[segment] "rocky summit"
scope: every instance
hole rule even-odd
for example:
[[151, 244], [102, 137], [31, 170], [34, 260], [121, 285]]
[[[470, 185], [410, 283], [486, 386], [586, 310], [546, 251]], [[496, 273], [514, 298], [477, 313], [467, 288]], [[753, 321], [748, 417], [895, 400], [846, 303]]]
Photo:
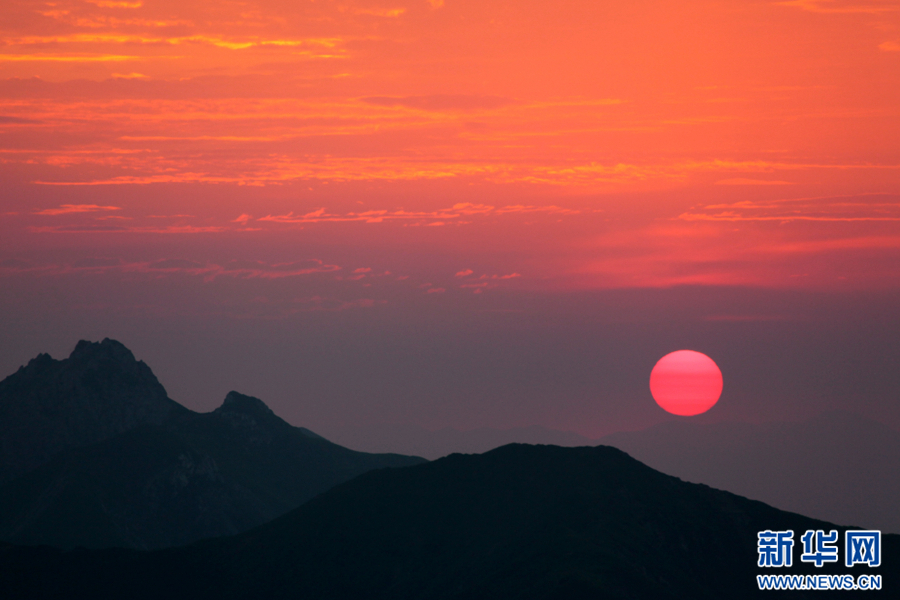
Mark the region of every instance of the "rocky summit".
[[57, 453], [103, 440], [142, 425], [159, 424], [175, 413], [188, 410], [168, 398], [165, 390], [146, 363], [136, 360], [132, 352], [119, 342], [107, 338], [100, 342], [80, 341], [67, 359], [56, 360], [42, 353], [0, 383], [0, 482], [6, 482], [18, 475], [45, 463]]
[[107, 339], [100, 343], [80, 342], [68, 360], [57, 361], [42, 354], [0, 384], [0, 405], [5, 482], [0, 483], [0, 540], [22, 544], [93, 548], [122, 547], [149, 549], [181, 545], [206, 538], [239, 533], [279, 516], [337, 484], [373, 469], [419, 464], [425, 459], [391, 454], [371, 454], [349, 450], [279, 418], [262, 400], [232, 391], [217, 410], [199, 414], [171, 401], [149, 368], [120, 343]]

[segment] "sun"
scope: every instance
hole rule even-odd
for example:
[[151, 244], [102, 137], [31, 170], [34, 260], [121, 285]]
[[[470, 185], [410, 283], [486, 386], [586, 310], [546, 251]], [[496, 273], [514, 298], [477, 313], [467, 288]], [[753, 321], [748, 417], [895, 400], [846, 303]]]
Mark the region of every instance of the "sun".
[[650, 392], [659, 406], [670, 413], [682, 416], [693, 416], [706, 412], [719, 400], [723, 387], [723, 379], [721, 371], [713, 360], [703, 353], [687, 350], [679, 350], [666, 355], [657, 362], [650, 375]]

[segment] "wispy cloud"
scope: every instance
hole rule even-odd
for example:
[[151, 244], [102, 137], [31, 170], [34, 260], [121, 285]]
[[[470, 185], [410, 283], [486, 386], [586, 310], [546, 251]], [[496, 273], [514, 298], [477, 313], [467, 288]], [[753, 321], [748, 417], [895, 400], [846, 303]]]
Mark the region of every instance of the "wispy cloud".
[[70, 225], [50, 226], [29, 226], [27, 230], [36, 233], [52, 234], [91, 233], [129, 234], [155, 234], [178, 235], [199, 234], [222, 233], [231, 229], [220, 226], [196, 226], [190, 225], [150, 226], [134, 226], [104, 222], [98, 223], [86, 223]]
[[765, 180], [746, 178], [731, 178], [720, 180], [715, 182], [716, 185], [755, 185], [759, 186], [778, 185], [792, 185], [793, 182], [777, 180]]
[[20, 272], [33, 271], [61, 274], [89, 271], [96, 272], [144, 273], [156, 276], [163, 275], [178, 275], [199, 276], [208, 282], [220, 278], [273, 280], [320, 274], [334, 273], [341, 270], [340, 266], [315, 259], [282, 263], [268, 263], [261, 261], [232, 261], [220, 263], [206, 262], [180, 258], [174, 258], [140, 262], [127, 262], [116, 258], [92, 257], [78, 260], [68, 264], [37, 265], [26, 261], [4, 261], [3, 268]]
[[356, 14], [361, 15], [367, 15], [381, 17], [394, 18], [399, 17], [406, 13], [406, 8], [359, 8], [352, 11]]
[[32, 119], [13, 116], [5, 115], [0, 115], [0, 124], [40, 124], [41, 122], [37, 120]]
[[122, 0], [117, 1], [115, 0], [85, 0], [88, 2], [102, 8], [117, 8], [136, 9], [143, 6], [143, 2], [139, 0], [132, 1]]
[[215, 270], [209, 275], [214, 276], [225, 276], [248, 279], [256, 278], [261, 279], [278, 279], [324, 273], [331, 273], [342, 270], [340, 266], [326, 263], [317, 259], [285, 263], [266, 263], [259, 261], [235, 261], [215, 266]]
[[[282, 38], [255, 36], [224, 36], [197, 34], [182, 36], [166, 36], [109, 31], [111, 32], [73, 33], [53, 36], [41, 35], [10, 37], [5, 39], [7, 46], [55, 45], [76, 44], [83, 46], [87, 44], [135, 44], [180, 46], [191, 44], [204, 44], [231, 50], [240, 50], [259, 47], [304, 48], [327, 49], [330, 53], [341, 52], [340, 47], [347, 41], [340, 37], [324, 37]], [[164, 26], [172, 26], [170, 22]]]
[[57, 54], [53, 55], [35, 54], [0, 54], [0, 62], [63, 62], [82, 63], [105, 62], [114, 62], [137, 61], [144, 60], [144, 57], [129, 55], [75, 55]]
[[362, 101], [372, 105], [391, 107], [398, 106], [424, 110], [463, 110], [492, 109], [499, 108], [513, 104], [514, 100], [499, 96], [447, 95], [427, 95], [425, 96], [377, 96], [363, 97]]
[[857, 13], [872, 14], [890, 13], [900, 11], [900, 4], [892, 2], [878, 1], [863, 2], [840, 0], [788, 0], [773, 3], [782, 6], [795, 7], [806, 11], [818, 13], [847, 14]]
[[579, 214], [579, 210], [564, 208], [553, 205], [547, 206], [533, 206], [513, 205], [502, 207], [468, 203], [458, 203], [449, 208], [433, 211], [375, 210], [338, 214], [329, 212], [323, 208], [303, 214], [294, 214], [293, 211], [282, 215], [267, 215], [256, 220], [264, 222], [295, 224], [333, 222], [354, 222], [381, 223], [393, 221], [418, 222], [426, 222], [433, 225], [466, 217], [481, 216], [495, 216], [522, 213], [546, 213], [566, 215]]
[[103, 206], [92, 204], [64, 204], [57, 208], [50, 208], [35, 212], [34, 214], [51, 216], [76, 213], [87, 213], [105, 211], [112, 211], [121, 210], [121, 207], [111, 206]]
[[787, 199], [764, 201], [743, 201], [725, 204], [710, 204], [680, 214], [677, 218], [684, 221], [724, 221], [728, 222], [751, 221], [793, 222], [797, 221], [820, 222], [891, 222], [900, 221], [900, 198], [890, 195], [870, 195]]
[[501, 275], [496, 274], [492, 275], [483, 274], [478, 278], [482, 280], [486, 279], [495, 280], [502, 280], [513, 279], [517, 278], [522, 277], [522, 275], [514, 272], [509, 274]]

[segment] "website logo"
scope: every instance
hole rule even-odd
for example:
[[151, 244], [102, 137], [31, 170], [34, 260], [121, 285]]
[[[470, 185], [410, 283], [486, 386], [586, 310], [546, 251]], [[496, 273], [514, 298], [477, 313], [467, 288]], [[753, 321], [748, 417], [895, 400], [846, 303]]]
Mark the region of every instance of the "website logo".
[[880, 550], [881, 542], [881, 532], [876, 530], [870, 531], [847, 531], [845, 535], [845, 565], [849, 567], [858, 564], [864, 564], [870, 567], [878, 567], [881, 563], [881, 554]]
[[803, 548], [803, 553], [800, 558], [802, 562], [814, 563], [816, 567], [820, 567], [826, 562], [838, 562], [838, 530], [831, 530], [827, 535], [821, 530], [809, 530], [802, 536]]
[[[850, 574], [839, 575], [756, 575], [759, 590], [882, 590], [882, 576], [877, 574], [854, 576]], [[881, 532], [877, 530], [857, 530], [844, 532], [844, 566], [849, 567], [860, 565], [874, 568], [881, 566]], [[780, 531], [767, 530], [758, 532], [758, 567], [779, 568], [793, 566], [794, 530]], [[828, 563], [838, 563], [840, 548], [838, 530], [808, 530], [799, 538], [802, 543], [801, 563], [812, 563], [818, 569]]]
[[767, 530], [758, 533], [758, 547], [759, 557], [758, 566], [763, 567], [792, 567], [793, 530], [781, 531], [773, 531]]

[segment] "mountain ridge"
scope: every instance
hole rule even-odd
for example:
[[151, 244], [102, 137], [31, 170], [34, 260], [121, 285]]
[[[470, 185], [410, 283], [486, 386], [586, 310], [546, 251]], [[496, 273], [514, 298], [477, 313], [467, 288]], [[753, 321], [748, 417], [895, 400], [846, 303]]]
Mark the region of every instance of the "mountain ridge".
[[826, 565], [819, 569], [797, 560], [789, 571], [758, 568], [757, 533], [763, 530], [794, 530], [798, 538], [807, 529], [839, 529], [842, 537], [847, 528], [776, 509], [759, 502], [666, 475], [609, 446], [567, 448], [512, 444], [481, 455], [458, 454], [407, 468], [371, 471], [339, 485], [273, 521], [236, 536], [202, 541], [190, 546], [148, 553], [116, 550], [62, 552], [38, 548], [0, 547], [0, 584], [17, 597], [50, 598], [61, 592], [96, 598], [279, 598], [396, 600], [417, 599], [620, 599], [819, 598], [822, 592], [760, 592], [756, 586], [756, 574], [881, 574], [887, 587], [900, 573], [894, 559], [900, 551], [900, 535], [882, 536], [882, 567]]
[[166, 391], [146, 364], [136, 360], [132, 352], [119, 342], [106, 338], [100, 342], [79, 341], [67, 359], [55, 360], [47, 354], [40, 354], [0, 382], [0, 484], [40, 465], [58, 452], [99, 441], [144, 424], [159, 424], [174, 413], [189, 410], [167, 397]]
[[900, 516], [892, 501], [900, 496], [900, 432], [883, 423], [848, 411], [824, 411], [805, 420], [757, 423], [735, 422], [697, 423], [687, 419], [668, 420], [643, 430], [619, 432], [592, 439], [574, 433], [535, 426], [502, 430], [487, 427], [464, 431], [449, 429], [430, 431], [411, 425], [373, 426], [370, 431], [352, 431], [334, 437], [359, 450], [413, 453], [432, 459], [458, 452], [485, 452], [509, 443], [552, 444], [562, 446], [594, 446], [600, 444], [618, 447], [643, 462], [667, 474], [753, 498], [784, 509], [838, 523], [855, 524], [900, 534]]
[[888, 426], [848, 411], [828, 411], [805, 421], [756, 424], [733, 423], [701, 424], [679, 421], [663, 423], [644, 431], [611, 434], [596, 441], [617, 447], [654, 468], [689, 481], [701, 483], [767, 502], [780, 508], [847, 525], [853, 524], [900, 534], [900, 520], [895, 501], [900, 495], [900, 435]]
[[[369, 454], [350, 450], [282, 420], [261, 399], [231, 391], [216, 410], [198, 414], [170, 400], [148, 366], [137, 360], [125, 346], [111, 339], [98, 343], [79, 341], [69, 358], [58, 362], [43, 354], [0, 383], [0, 407], [15, 418], [0, 424], [6, 456], [18, 445], [31, 453], [29, 462], [6, 464], [8, 477], [0, 485], [0, 539], [18, 543], [60, 546], [156, 548], [186, 544], [203, 538], [238, 533], [276, 517], [335, 485], [370, 469], [421, 463], [425, 459], [389, 454]], [[42, 427], [37, 418], [42, 413], [51, 413], [50, 427]], [[111, 422], [102, 421], [107, 411]]]

